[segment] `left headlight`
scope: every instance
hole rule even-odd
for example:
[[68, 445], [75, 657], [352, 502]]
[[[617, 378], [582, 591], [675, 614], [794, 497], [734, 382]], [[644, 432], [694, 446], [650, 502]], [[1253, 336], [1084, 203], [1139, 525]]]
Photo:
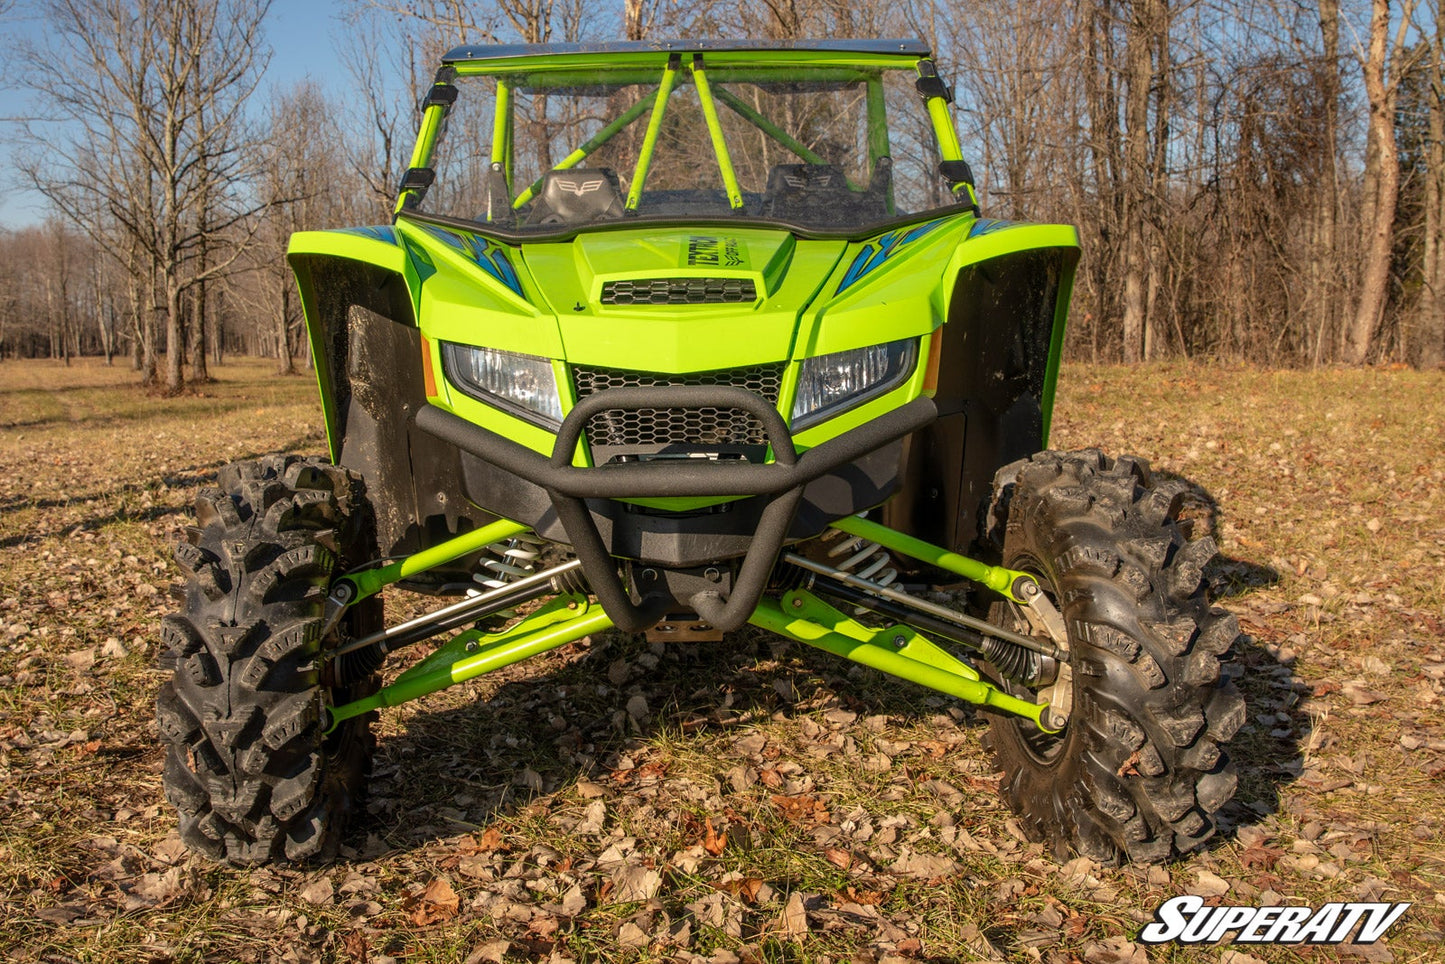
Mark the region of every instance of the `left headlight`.
[[914, 338], [804, 359], [801, 364], [797, 391], [792, 412], [791, 425], [794, 430], [813, 425], [837, 414], [842, 410], [889, 391], [905, 381], [912, 372], [916, 362], [918, 341]]
[[442, 343], [443, 366], [448, 380], [468, 395], [498, 407], [533, 423], [552, 430], [559, 428], [562, 420], [560, 399], [551, 361], [540, 357], [452, 343]]

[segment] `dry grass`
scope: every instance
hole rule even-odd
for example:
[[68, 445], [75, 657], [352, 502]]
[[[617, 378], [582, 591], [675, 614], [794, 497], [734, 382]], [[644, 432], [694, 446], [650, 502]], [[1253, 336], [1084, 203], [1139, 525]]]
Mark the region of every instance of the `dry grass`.
[[[222, 462], [274, 450], [322, 450], [311, 380], [269, 378], [267, 362], [235, 361], [205, 395], [158, 400], [133, 389], [122, 367], [0, 364], [0, 953], [10, 959], [58, 961], [337, 960], [341, 961], [634, 960], [642, 961], [1139, 960], [1138, 928], [1167, 896], [1228, 886], [1227, 903], [1413, 900], [1388, 942], [1372, 948], [1237, 948], [1271, 961], [1352, 954], [1396, 961], [1437, 959], [1445, 925], [1445, 735], [1438, 718], [1445, 681], [1445, 435], [1445, 375], [1382, 371], [1301, 373], [1175, 366], [1066, 369], [1053, 443], [1135, 452], [1197, 482], [1213, 501], [1222, 557], [1212, 578], [1251, 635], [1236, 662], [1253, 718], [1231, 749], [1243, 765], [1230, 831], [1205, 853], [1166, 868], [1104, 869], [1079, 860], [1060, 867], [1017, 836], [978, 740], [983, 725], [945, 699], [755, 634], [723, 648], [663, 649], [611, 634], [386, 714], [371, 799], [342, 861], [325, 868], [234, 871], [195, 861], [179, 850], [161, 793], [152, 708], [157, 622], [175, 574], [167, 547], [197, 489]], [[1161, 960], [1220, 960], [1220, 948], [1151, 950]]]

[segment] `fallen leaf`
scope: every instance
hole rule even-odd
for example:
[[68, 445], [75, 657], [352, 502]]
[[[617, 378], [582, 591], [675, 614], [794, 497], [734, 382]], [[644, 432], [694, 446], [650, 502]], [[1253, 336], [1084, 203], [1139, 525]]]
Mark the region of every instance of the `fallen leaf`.
[[322, 905], [331, 903], [334, 894], [334, 890], [331, 879], [322, 877], [309, 884], [299, 892], [299, 896], [301, 900], [314, 905]]
[[504, 964], [505, 957], [511, 946], [511, 942], [506, 940], [498, 940], [486, 943], [474, 949], [464, 960], [464, 964]]
[[411, 921], [418, 926], [425, 926], [449, 920], [459, 912], [459, 898], [446, 878], [438, 877], [432, 879], [421, 893], [410, 901], [407, 909], [411, 910]]
[[809, 933], [809, 929], [803, 895], [798, 892], [794, 892], [790, 896], [779, 919], [780, 930], [788, 936], [798, 938], [805, 936]]
[[62, 658], [66, 665], [77, 672], [84, 672], [92, 668], [96, 661], [96, 656], [93, 647], [64, 654]]
[[1195, 880], [1188, 892], [1196, 896], [1207, 897], [1221, 896], [1229, 892], [1229, 883], [1217, 875], [1209, 871], [1200, 871], [1196, 876]]
[[622, 866], [614, 871], [612, 882], [614, 886], [611, 896], [611, 901], [620, 902], [648, 901], [657, 894], [661, 887], [662, 881], [657, 871], [631, 862]]
[[636, 948], [643, 948], [647, 946], [648, 942], [647, 934], [635, 923], [629, 921], [623, 923], [619, 929], [617, 936], [618, 942], [625, 946]]
[[706, 830], [702, 845], [707, 852], [715, 857], [721, 855], [727, 844], [727, 836], [726, 831], [720, 834], [715, 831], [712, 818], [708, 817], [705, 824]]

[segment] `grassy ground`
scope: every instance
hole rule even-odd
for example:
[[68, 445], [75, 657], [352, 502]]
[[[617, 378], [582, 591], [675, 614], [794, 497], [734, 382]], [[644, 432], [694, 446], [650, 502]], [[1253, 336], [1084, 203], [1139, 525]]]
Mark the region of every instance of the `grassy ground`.
[[93, 364], [0, 363], [0, 957], [41, 961], [566, 961], [950, 961], [964, 959], [1142, 961], [1147, 951], [1132, 940], [1164, 898], [1194, 892], [1225, 902], [1413, 901], [1387, 942], [1369, 948], [1149, 948], [1153, 960], [1438, 959], [1445, 925], [1445, 731], [1439, 720], [1445, 676], [1445, 375], [1382, 371], [1302, 373], [1174, 366], [1066, 369], [1053, 443], [1134, 452], [1199, 483], [1220, 506], [1214, 585], [1249, 633], [1236, 662], [1252, 718], [1232, 746], [1242, 777], [1225, 833], [1206, 852], [1167, 867], [1106, 869], [1080, 859], [1060, 866], [1018, 836], [979, 741], [983, 725], [949, 701], [760, 636], [689, 652], [609, 634], [384, 715], [372, 794], [339, 863], [315, 869], [222, 870], [182, 852], [161, 792], [153, 706], [158, 621], [177, 575], [168, 550], [198, 487], [225, 461], [271, 451], [321, 451], [311, 381], [269, 378], [266, 362], [234, 361], [204, 395], [158, 400], [129, 386], [130, 373]]

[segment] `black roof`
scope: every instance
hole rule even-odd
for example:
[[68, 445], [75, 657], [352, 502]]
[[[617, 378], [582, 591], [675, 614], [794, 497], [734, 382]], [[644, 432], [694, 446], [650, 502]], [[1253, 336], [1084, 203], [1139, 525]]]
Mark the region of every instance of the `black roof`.
[[443, 63], [566, 54], [649, 52], [677, 52], [807, 50], [865, 54], [901, 54], [923, 57], [931, 56], [928, 46], [919, 39], [893, 38], [889, 39], [779, 40], [744, 39], [740, 40], [670, 40], [543, 44], [471, 44], [455, 47], [442, 57]]

